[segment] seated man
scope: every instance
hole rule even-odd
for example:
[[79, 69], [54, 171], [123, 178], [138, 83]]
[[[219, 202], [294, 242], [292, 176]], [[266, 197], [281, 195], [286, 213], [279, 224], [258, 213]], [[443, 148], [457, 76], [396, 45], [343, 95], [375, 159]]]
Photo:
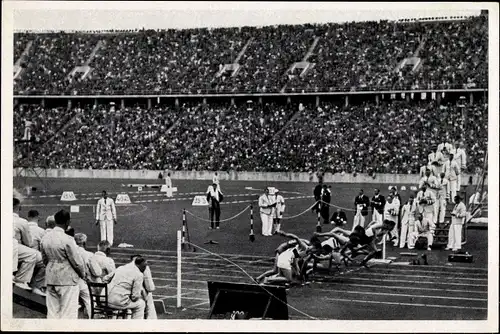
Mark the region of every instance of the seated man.
[[[151, 271], [148, 265], [144, 271], [143, 275], [144, 275], [143, 291], [140, 293], [143, 297], [146, 304], [145, 307], [145, 319], [157, 319], [157, 315], [152, 294], [152, 292], [156, 290], [152, 276]], [[140, 257], [140, 255], [131, 255], [131, 261], [134, 262], [136, 258]]]
[[96, 282], [103, 282], [108, 283], [111, 279], [116, 269], [115, 263], [113, 259], [109, 257], [111, 250], [111, 245], [107, 240], [103, 240], [98, 243], [97, 248], [97, 252], [93, 256], [93, 257], [100, 267], [102, 272], [102, 276], [96, 279]]
[[428, 242], [427, 250], [430, 251], [433, 243], [433, 235], [431, 225], [429, 221], [423, 219], [423, 215], [420, 213], [415, 214], [415, 231], [409, 234], [408, 247], [410, 249], [414, 249], [417, 241], [419, 237], [423, 237], [427, 238], [427, 244]]
[[335, 211], [331, 217], [330, 222], [331, 224], [335, 224], [337, 226], [342, 226], [346, 224], [347, 224], [347, 218], [346, 213], [339, 208], [338, 208], [336, 212]]
[[117, 268], [113, 277], [108, 286], [108, 302], [110, 307], [118, 309], [128, 309], [132, 310], [132, 319], [144, 319], [145, 305], [145, 296], [142, 296], [144, 276], [144, 272], [147, 266], [147, 261], [143, 258], [139, 256], [134, 261]]

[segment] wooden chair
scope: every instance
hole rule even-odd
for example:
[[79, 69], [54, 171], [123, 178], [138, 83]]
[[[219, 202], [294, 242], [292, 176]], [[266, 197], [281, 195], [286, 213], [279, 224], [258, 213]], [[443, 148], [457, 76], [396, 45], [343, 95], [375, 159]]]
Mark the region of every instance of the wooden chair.
[[108, 287], [107, 283], [103, 283], [87, 282], [88, 287], [91, 301], [91, 314], [90, 318], [94, 320], [96, 315], [101, 315], [108, 319], [117, 318], [128, 319], [132, 314], [131, 309], [117, 309], [109, 306], [108, 301]]

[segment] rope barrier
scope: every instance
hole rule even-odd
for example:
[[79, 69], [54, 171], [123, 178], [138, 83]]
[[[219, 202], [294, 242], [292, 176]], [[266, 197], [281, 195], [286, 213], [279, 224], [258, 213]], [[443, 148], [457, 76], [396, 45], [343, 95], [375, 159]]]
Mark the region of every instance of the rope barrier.
[[215, 256], [218, 257], [223, 260], [228, 262], [236, 267], [240, 270], [251, 279], [253, 285], [259, 286], [261, 288], [270, 295], [283, 304], [287, 306], [301, 314], [313, 320], [318, 320], [318, 318], [316, 318], [294, 307], [287, 302], [283, 301], [273, 294], [263, 286], [259, 284], [255, 283], [253, 278], [247, 271], [237, 264], [230, 260], [218, 254], [212, 252], [197, 245], [190, 242], [189, 243], [189, 244], [196, 248], [198, 248], [203, 251], [207, 253]]
[[355, 209], [347, 208], [335, 205], [325, 202], [321, 200], [319, 200], [323, 203], [331, 207], [339, 208], [344, 210], [349, 211], [356, 212], [356, 210]]
[[280, 218], [283, 220], [291, 219], [296, 218], [306, 213], [314, 207], [318, 202], [319, 201], [317, 201], [305, 210], [302, 212], [298, 214], [293, 216], [286, 217]]
[[[250, 205], [249, 205], [239, 213], [232, 217], [226, 219], [220, 220], [220, 222], [224, 222], [232, 220], [241, 215], [252, 206]], [[194, 217], [202, 221], [206, 222], [210, 222], [212, 221], [199, 217], [187, 210], [185, 210], [185, 212]]]

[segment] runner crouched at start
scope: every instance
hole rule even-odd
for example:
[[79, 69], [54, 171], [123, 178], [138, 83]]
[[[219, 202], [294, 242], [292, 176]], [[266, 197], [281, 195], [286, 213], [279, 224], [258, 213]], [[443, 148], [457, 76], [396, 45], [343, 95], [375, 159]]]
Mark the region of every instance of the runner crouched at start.
[[340, 253], [341, 248], [344, 243], [340, 243], [337, 238], [337, 235], [332, 232], [328, 232], [326, 233], [315, 233], [315, 236], [320, 237], [330, 237], [322, 242], [321, 243], [321, 248], [314, 253], [310, 254], [309, 259], [304, 260], [306, 265], [305, 272], [305, 277], [309, 276], [310, 274], [319, 269], [328, 270], [330, 273], [333, 265], [335, 263], [337, 270], [345, 259]]
[[275, 252], [276, 256], [275, 261], [274, 268], [264, 273], [254, 280], [259, 283], [264, 279], [265, 284], [274, 284], [279, 283], [298, 284], [302, 284], [301, 265], [300, 260], [304, 258], [312, 252], [316, 251], [321, 245], [318, 238], [314, 237], [309, 241], [300, 238], [293, 234], [278, 231], [277, 234], [293, 239], [280, 245]]

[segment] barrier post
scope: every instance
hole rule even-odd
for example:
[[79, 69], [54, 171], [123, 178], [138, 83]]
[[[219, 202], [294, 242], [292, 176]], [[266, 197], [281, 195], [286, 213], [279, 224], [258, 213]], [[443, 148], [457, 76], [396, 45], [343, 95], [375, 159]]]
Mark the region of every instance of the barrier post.
[[251, 203], [250, 208], [250, 231], [249, 240], [252, 242], [256, 241], [255, 240], [254, 230], [253, 221], [253, 206]]
[[182, 227], [182, 231], [181, 242], [183, 248], [185, 247], [185, 243], [186, 225], [186, 216], [185, 209], [183, 209]]
[[382, 250], [382, 260], [385, 260], [386, 258], [386, 238], [387, 234], [384, 234], [383, 237], [382, 243], [383, 241]]
[[[317, 219], [316, 232], [320, 233], [322, 232], [321, 221], [321, 214], [320, 209], [317, 214]], [[318, 210], [320, 208], [319, 206]]]
[[181, 306], [181, 271], [182, 253], [181, 249], [182, 233], [179, 229], [177, 232], [177, 307], [180, 308]]

